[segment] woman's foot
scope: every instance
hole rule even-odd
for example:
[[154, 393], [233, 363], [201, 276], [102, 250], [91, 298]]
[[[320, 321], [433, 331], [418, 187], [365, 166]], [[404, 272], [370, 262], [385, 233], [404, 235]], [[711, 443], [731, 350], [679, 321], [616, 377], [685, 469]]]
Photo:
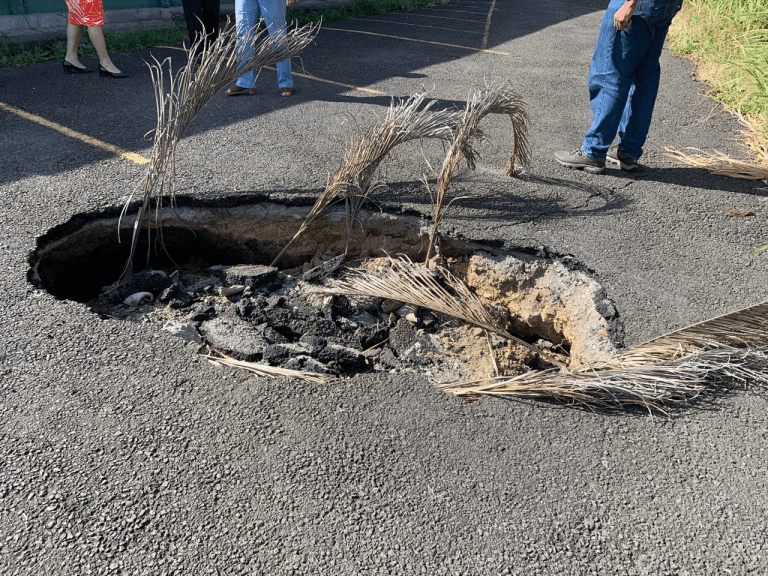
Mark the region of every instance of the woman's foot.
[[70, 62], [66, 57], [62, 62], [63, 66], [64, 74], [76, 74], [89, 73], [93, 70], [89, 70], [78, 61], [74, 62]]
[[118, 69], [110, 59], [106, 61], [100, 61], [99, 70], [109, 72], [112, 76], [118, 77], [122, 74], [120, 69]]
[[103, 77], [120, 78], [126, 78], [129, 76], [123, 73], [118, 70], [117, 72], [113, 72], [106, 69], [100, 64], [99, 67], [99, 76]]

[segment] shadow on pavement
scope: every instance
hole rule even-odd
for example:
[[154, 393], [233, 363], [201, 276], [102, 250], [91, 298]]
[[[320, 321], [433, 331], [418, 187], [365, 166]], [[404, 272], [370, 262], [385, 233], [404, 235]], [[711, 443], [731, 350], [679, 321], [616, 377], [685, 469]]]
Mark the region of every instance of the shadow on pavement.
[[[405, 13], [399, 13], [329, 23], [321, 29], [315, 41], [302, 55], [301, 62], [312, 75], [334, 82], [363, 87], [371, 86], [391, 78], [427, 79], [420, 70], [436, 64], [459, 60], [481, 49], [491, 0], [461, 0], [456, 3]], [[124, 80], [101, 78], [96, 74], [64, 75], [59, 61], [0, 69], [0, 101], [129, 151], [147, 154], [152, 138], [145, 135], [155, 127], [155, 101], [147, 62], [170, 57], [175, 70], [183, 64], [185, 56], [181, 51], [161, 47], [113, 56], [119, 67], [131, 76]], [[0, 155], [10, 160], [0, 174], [0, 184], [37, 175], [49, 175], [113, 157], [111, 153], [100, 150], [82, 141], [65, 136], [0, 110], [3, 127]], [[202, 114], [191, 126], [196, 134], [308, 101], [363, 102], [378, 106], [389, 106], [391, 95], [357, 98], [348, 96], [349, 88], [297, 78], [297, 94], [289, 100], [278, 96], [274, 71], [264, 70], [257, 82], [258, 100], [251, 97], [252, 105], [227, 102], [227, 114]], [[509, 0], [496, 3], [487, 37], [487, 48], [492, 50], [511, 40], [533, 33], [566, 20], [604, 9], [604, 1], [582, 0], [577, 7], [567, 0]], [[83, 57], [82, 62], [93, 70], [98, 64], [96, 57]], [[424, 41], [416, 43], [390, 36]], [[213, 102], [225, 97], [217, 94]]]

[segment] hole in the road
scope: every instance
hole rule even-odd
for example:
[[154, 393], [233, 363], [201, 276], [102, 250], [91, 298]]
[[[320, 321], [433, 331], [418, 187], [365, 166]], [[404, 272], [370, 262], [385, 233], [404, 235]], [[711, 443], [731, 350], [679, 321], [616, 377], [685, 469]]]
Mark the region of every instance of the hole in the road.
[[[305, 232], [280, 259], [280, 270], [267, 266], [296, 232], [308, 209], [266, 202], [227, 207], [183, 208], [166, 215], [162, 232], [164, 250], [153, 233], [139, 245], [137, 261], [148, 262], [148, 268], [137, 273], [131, 283], [105, 295], [104, 288], [117, 280], [127, 257], [130, 228], [123, 229], [123, 244], [117, 241], [118, 217], [76, 218], [43, 237], [32, 259], [31, 281], [58, 298], [86, 303], [99, 316], [146, 322], [186, 339], [202, 342], [238, 359], [305, 371], [342, 375], [368, 371], [421, 372], [437, 379], [480, 378], [499, 373], [510, 375], [541, 367], [541, 360], [524, 347], [449, 316], [423, 307], [417, 309], [394, 298], [318, 294], [318, 286], [355, 268], [375, 269], [388, 266], [388, 256], [403, 255], [415, 261], [423, 260], [428, 240], [418, 217], [377, 212], [363, 213], [354, 231], [345, 263], [324, 275], [311, 271], [343, 253], [347, 242], [344, 212], [332, 212]], [[599, 284], [572, 259], [500, 249], [491, 245], [444, 237], [440, 242], [441, 264], [470, 288], [504, 329], [566, 364], [599, 361], [614, 353], [623, 333], [614, 307]], [[136, 307], [124, 303], [126, 298], [141, 292], [151, 293]]]

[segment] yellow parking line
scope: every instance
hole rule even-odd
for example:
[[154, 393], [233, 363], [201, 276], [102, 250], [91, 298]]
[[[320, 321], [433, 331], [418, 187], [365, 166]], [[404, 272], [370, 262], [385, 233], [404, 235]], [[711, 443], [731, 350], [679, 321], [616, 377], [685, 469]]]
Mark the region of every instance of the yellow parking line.
[[[321, 78], [310, 74], [292, 71], [292, 75], [316, 81], [350, 89], [378, 95], [385, 95], [385, 93], [374, 89], [361, 87], [349, 84], [334, 81]], [[267, 66], [265, 68], [273, 71], [277, 70], [273, 67]]]
[[492, 0], [490, 8], [488, 13], [485, 27], [483, 35], [482, 46], [483, 50], [487, 48], [488, 39], [492, 16], [495, 6], [496, 0]]
[[438, 30], [445, 30], [453, 32], [460, 32], [466, 34], [482, 34], [482, 32], [473, 31], [469, 30], [459, 30], [455, 28], [450, 28], [435, 26], [414, 24], [402, 22], [391, 20], [382, 20], [370, 18], [365, 18], [365, 22], [378, 22], [382, 23], [393, 24], [397, 26], [408, 26], [426, 28]]
[[[307, 79], [334, 85], [345, 88], [377, 95], [383, 95], [386, 93], [374, 89], [361, 87], [349, 84], [334, 81], [325, 79], [309, 74], [292, 71], [293, 75]], [[182, 50], [182, 48], [167, 46], [155, 46], [158, 48], [164, 48]], [[273, 71], [277, 70], [273, 67], [267, 66], [265, 68]]]
[[446, 17], [442, 16], [438, 16], [430, 14], [424, 14], [412, 12], [408, 12], [406, 13], [397, 13], [397, 15], [406, 18], [413, 18], [417, 17], [426, 18], [430, 20], [434, 20], [437, 19], [455, 21], [465, 23], [479, 24], [483, 21], [478, 19], [456, 18]]
[[113, 145], [76, 131], [54, 122], [2, 102], [0, 102], [0, 109], [16, 115], [41, 125], [59, 132], [69, 137], [74, 138], [93, 146], [112, 153], [122, 157], [137, 164], [145, 164], [149, 162], [147, 158], [135, 153], [127, 151]]
[[[480, 12], [461, 10], [452, 9], [448, 12], [453, 13], [460, 13], [473, 14], [477, 14], [479, 15], [484, 13]], [[429, 10], [440, 10], [443, 8], [427, 8], [423, 9], [425, 12]]]
[[326, 30], [348, 32], [352, 33], [370, 35], [388, 38], [395, 39], [440, 46], [463, 49], [473, 51], [499, 55], [508, 56], [509, 53], [494, 50], [470, 47], [466, 46], [453, 44], [430, 41], [396, 36], [364, 31], [323, 27], [322, 30]]

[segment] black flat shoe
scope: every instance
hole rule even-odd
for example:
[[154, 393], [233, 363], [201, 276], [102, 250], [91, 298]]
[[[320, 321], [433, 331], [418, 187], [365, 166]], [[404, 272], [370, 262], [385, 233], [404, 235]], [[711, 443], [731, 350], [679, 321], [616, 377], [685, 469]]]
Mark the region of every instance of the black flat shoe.
[[66, 59], [62, 61], [63, 66], [64, 74], [79, 74], [92, 73], [93, 71], [89, 69], [85, 68], [81, 68], [70, 63]]
[[129, 76], [124, 73], [113, 73], [104, 68], [102, 65], [99, 65], [98, 71], [100, 77], [122, 78], [126, 78]]

